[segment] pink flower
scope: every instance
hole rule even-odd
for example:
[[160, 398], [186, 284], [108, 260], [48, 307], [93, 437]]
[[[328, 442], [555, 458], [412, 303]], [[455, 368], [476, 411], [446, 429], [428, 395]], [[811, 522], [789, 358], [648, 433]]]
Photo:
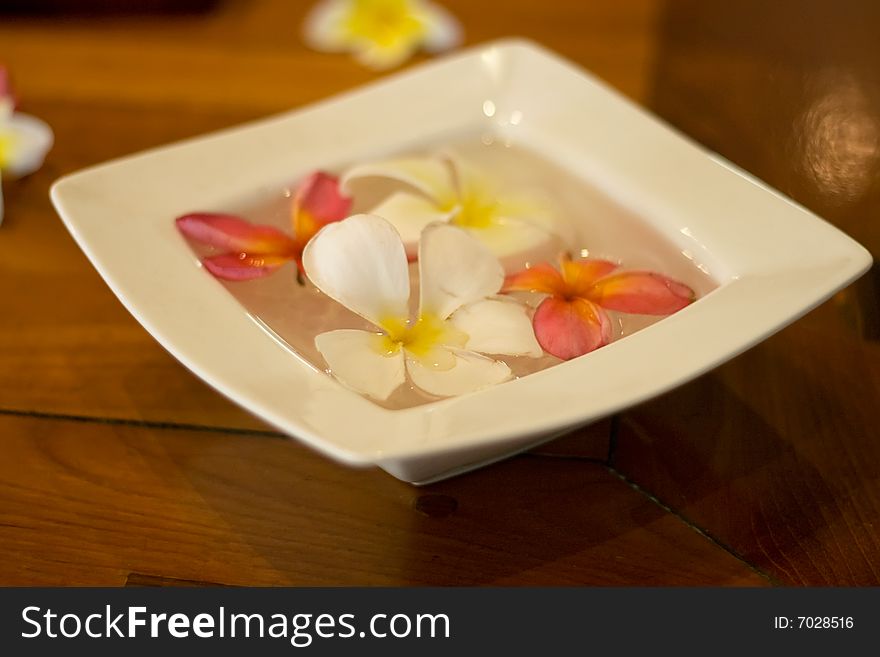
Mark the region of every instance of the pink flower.
[[608, 343], [612, 336], [612, 325], [606, 310], [649, 315], [669, 315], [690, 304], [695, 298], [694, 290], [684, 284], [657, 273], [642, 271], [615, 272], [619, 267], [610, 261], [594, 259], [575, 261], [565, 255], [561, 260], [559, 270], [548, 263], [541, 263], [506, 277], [503, 292], [524, 291], [544, 293], [550, 295], [540, 303], [533, 318], [533, 326], [537, 340], [544, 350], [559, 358], [567, 360], [583, 355]]
[[234, 215], [211, 213], [191, 213], [175, 219], [178, 229], [191, 241], [219, 249], [222, 253], [201, 258], [203, 265], [217, 278], [237, 281], [254, 279], [271, 274], [288, 261], [296, 262], [300, 279], [303, 274], [302, 253], [309, 240], [325, 225], [345, 218], [350, 211], [352, 199], [340, 193], [337, 177], [318, 171], [307, 177], [298, 188], [294, 196], [292, 210], [293, 237], [272, 226], [252, 224]]

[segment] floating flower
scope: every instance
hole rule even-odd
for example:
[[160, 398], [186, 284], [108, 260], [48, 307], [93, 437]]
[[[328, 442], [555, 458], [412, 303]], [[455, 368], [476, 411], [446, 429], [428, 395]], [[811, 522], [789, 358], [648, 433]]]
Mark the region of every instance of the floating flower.
[[210, 213], [191, 213], [176, 219], [177, 228], [187, 237], [198, 243], [220, 249], [223, 253], [202, 258], [202, 263], [214, 276], [226, 280], [248, 280], [265, 276], [272, 273], [291, 260], [296, 262], [300, 278], [303, 272], [302, 254], [307, 242], [326, 224], [343, 219], [350, 211], [352, 199], [340, 193], [337, 178], [323, 172], [315, 172], [305, 179], [295, 193], [292, 205], [293, 237], [272, 226], [252, 224], [234, 215]]
[[505, 276], [498, 260], [479, 242], [455, 226], [439, 223], [426, 227], [419, 246], [420, 305], [414, 321], [409, 312], [410, 283], [407, 259], [401, 238], [389, 221], [375, 215], [357, 215], [326, 227], [307, 245], [302, 258], [308, 278], [323, 292], [376, 326], [379, 332], [351, 329], [335, 330], [319, 334], [314, 341], [334, 376], [353, 390], [384, 401], [408, 376], [415, 386], [436, 396], [452, 396], [474, 391], [502, 382], [512, 377], [507, 364], [481, 354], [495, 354], [539, 356], [541, 352], [523, 305], [508, 299], [491, 297], [500, 290]]
[[465, 164], [446, 157], [391, 158], [355, 166], [342, 176], [341, 187], [346, 190], [353, 180], [368, 177], [386, 178], [403, 184], [412, 189], [393, 193], [370, 212], [390, 221], [399, 232], [410, 254], [415, 253], [422, 230], [432, 222], [446, 221], [465, 229], [489, 247], [498, 258], [526, 251], [552, 238], [552, 217], [541, 205], [522, 197], [499, 194], [494, 182]]
[[305, 22], [304, 31], [307, 42], [318, 50], [334, 52], [352, 52], [362, 64], [375, 69], [391, 68], [405, 61], [421, 47], [430, 52], [437, 52], [457, 46], [461, 39], [461, 30], [456, 20], [442, 8], [425, 0], [322, 0], [312, 9]]
[[608, 343], [613, 335], [611, 321], [605, 310], [652, 315], [669, 315], [690, 304], [695, 298], [694, 291], [684, 284], [656, 273], [641, 271], [626, 271], [614, 273], [618, 266], [605, 260], [591, 259], [575, 261], [565, 255], [561, 261], [561, 272], [548, 263], [541, 263], [506, 278], [503, 292], [524, 291], [549, 294], [538, 306], [533, 318], [534, 331], [540, 345], [549, 353], [562, 359], [571, 359], [585, 354]]
[[[46, 154], [51, 147], [54, 139], [51, 128], [44, 122], [32, 116], [15, 111], [16, 102], [11, 90], [6, 69], [0, 65], [0, 174], [4, 178], [18, 178], [36, 171], [42, 164]], [[0, 193], [0, 222], [3, 217], [2, 193]]]

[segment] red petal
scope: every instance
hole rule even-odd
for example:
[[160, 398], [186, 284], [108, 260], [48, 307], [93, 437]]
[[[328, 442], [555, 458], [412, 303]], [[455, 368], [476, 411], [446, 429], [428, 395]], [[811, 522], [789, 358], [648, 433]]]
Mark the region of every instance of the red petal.
[[596, 305], [584, 299], [577, 298], [569, 301], [556, 297], [549, 297], [540, 304], [533, 318], [533, 324], [537, 340], [544, 350], [559, 358], [567, 360], [583, 355], [608, 343], [611, 338], [611, 323], [606, 313]]
[[238, 217], [231, 215], [207, 213], [194, 213], [179, 217], [176, 221], [178, 229], [187, 237], [199, 243], [223, 250], [256, 255], [291, 255], [295, 250], [295, 244], [289, 236], [274, 227], [252, 224]]
[[568, 293], [572, 296], [585, 296], [585, 292], [599, 279], [609, 274], [617, 268], [616, 264], [609, 261], [597, 259], [571, 260], [570, 256], [564, 256], [561, 262], [562, 276], [567, 286]]
[[673, 313], [690, 304], [695, 298], [695, 293], [691, 288], [677, 281], [657, 273], [636, 271], [619, 273], [602, 279], [593, 285], [585, 296], [597, 304], [607, 309], [631, 313], [654, 315], [665, 315]]
[[539, 263], [524, 270], [506, 277], [501, 292], [523, 291], [565, 295], [565, 285], [561, 275], [550, 263]]
[[202, 263], [215, 277], [226, 280], [237, 281], [249, 280], [262, 277], [270, 274], [277, 270], [280, 266], [289, 261], [286, 257], [266, 255], [225, 254], [203, 258]]
[[319, 229], [329, 223], [341, 220], [349, 215], [352, 203], [352, 198], [341, 193], [339, 187], [339, 178], [318, 170], [308, 176], [299, 186], [294, 196], [293, 207], [293, 225], [297, 241], [304, 246]]

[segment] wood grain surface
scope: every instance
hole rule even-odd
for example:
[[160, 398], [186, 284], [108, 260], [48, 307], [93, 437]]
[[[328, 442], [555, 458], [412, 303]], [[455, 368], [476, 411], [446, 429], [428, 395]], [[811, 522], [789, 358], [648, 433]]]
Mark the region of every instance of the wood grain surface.
[[[121, 306], [69, 237], [49, 204], [48, 187], [58, 176], [101, 161], [302, 105], [379, 77], [344, 57], [305, 50], [298, 33], [307, 2], [231, 0], [207, 3], [205, 12], [0, 14], [0, 58], [13, 72], [24, 110], [49, 121], [57, 143], [41, 171], [21, 181], [4, 182], [6, 214], [0, 237], [0, 584], [142, 585], [215, 584], [604, 584], [657, 585], [880, 584], [880, 448], [880, 367], [877, 274], [870, 275], [788, 330], [690, 386], [530, 454], [435, 486], [415, 490], [377, 471], [344, 469], [284, 439], [207, 387], [164, 352]], [[585, 66], [681, 129], [825, 216], [877, 253], [880, 206], [880, 91], [877, 7], [872, 2], [744, 3], [647, 0], [521, 2], [442, 0], [462, 20], [469, 44], [514, 34], [533, 38]]]
[[132, 573], [230, 585], [380, 585], [645, 583], [762, 585], [767, 580], [622, 481], [602, 465], [582, 460], [535, 456], [518, 457], [490, 469], [419, 490], [376, 470], [346, 470], [284, 439], [16, 417], [0, 416], [4, 447], [17, 457], [0, 463], [0, 541], [4, 555], [0, 572], [4, 584], [123, 584]]
[[[869, 274], [782, 333], [692, 384], [623, 415], [614, 466], [778, 582], [791, 585], [877, 585], [880, 581], [880, 280], [876, 263]], [[862, 242], [877, 258], [880, 253], [880, 41], [871, 27], [880, 21], [880, 4], [869, 2], [772, 2], [707, 3], [692, 0], [669, 3], [660, 22], [655, 84], [648, 103], [677, 126], [791, 196]]]

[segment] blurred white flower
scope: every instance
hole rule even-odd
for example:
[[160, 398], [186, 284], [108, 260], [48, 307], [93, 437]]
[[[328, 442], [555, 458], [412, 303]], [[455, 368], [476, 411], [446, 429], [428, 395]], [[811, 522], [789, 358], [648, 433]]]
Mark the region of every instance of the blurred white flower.
[[374, 69], [388, 69], [403, 63], [421, 47], [430, 52], [438, 52], [455, 47], [461, 40], [461, 28], [457, 21], [444, 9], [426, 0], [321, 0], [309, 13], [304, 26], [306, 42], [315, 49], [332, 52], [351, 52], [363, 64]]
[[551, 239], [561, 229], [549, 207], [524, 193], [502, 189], [496, 180], [463, 161], [444, 156], [429, 157], [400, 157], [357, 164], [341, 176], [341, 187], [347, 191], [352, 182], [364, 178], [378, 178], [396, 182], [404, 186], [369, 211], [390, 221], [400, 234], [410, 256], [415, 256], [421, 233], [426, 226], [437, 221], [448, 222], [466, 230], [486, 245], [499, 258], [525, 252]]
[[[9, 88], [8, 80], [5, 68], [0, 67], [0, 178], [16, 178], [24, 176], [38, 169], [42, 164], [46, 154], [52, 146], [54, 138], [51, 128], [44, 122], [34, 117], [15, 111], [15, 101]], [[0, 191], [0, 223], [3, 218], [3, 204], [2, 191]]]

